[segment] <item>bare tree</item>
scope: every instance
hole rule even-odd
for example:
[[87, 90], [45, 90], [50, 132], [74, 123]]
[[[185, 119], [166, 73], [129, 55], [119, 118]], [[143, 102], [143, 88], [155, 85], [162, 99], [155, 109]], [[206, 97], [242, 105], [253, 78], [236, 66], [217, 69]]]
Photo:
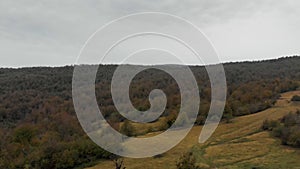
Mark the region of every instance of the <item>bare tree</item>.
[[124, 159], [119, 157], [120, 156], [112, 156], [111, 158], [115, 165], [115, 169], [126, 169], [126, 167], [124, 167]]

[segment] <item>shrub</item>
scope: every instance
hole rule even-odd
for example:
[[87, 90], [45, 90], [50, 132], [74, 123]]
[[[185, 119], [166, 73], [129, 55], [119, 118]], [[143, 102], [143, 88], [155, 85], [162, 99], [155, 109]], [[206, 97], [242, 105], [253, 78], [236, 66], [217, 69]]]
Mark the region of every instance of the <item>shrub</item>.
[[288, 141], [290, 136], [290, 129], [287, 127], [283, 127], [280, 132], [279, 134], [281, 135], [279, 136], [283, 145], [288, 145]]
[[271, 131], [281, 125], [280, 124], [278, 121], [270, 120], [272, 121], [270, 121], [266, 119], [265, 121], [264, 119], [264, 121], [261, 128], [263, 129], [261, 130], [270, 130]]
[[289, 113], [289, 114], [283, 117], [282, 120], [282, 121], [286, 127], [290, 127], [296, 125], [298, 120], [300, 119], [297, 114], [295, 114]]
[[262, 125], [261, 128], [263, 130], [269, 130], [269, 122], [266, 118], [266, 120], [264, 120]]
[[178, 162], [176, 163], [177, 169], [200, 169], [200, 167], [198, 166], [196, 166], [196, 160], [192, 152], [188, 152], [188, 153], [183, 154], [180, 158]]
[[197, 125], [203, 125], [205, 123], [206, 117], [202, 115], [198, 115], [195, 123]]
[[127, 120], [124, 120], [126, 121], [122, 124], [120, 132], [123, 134], [124, 134], [130, 137], [131, 136], [135, 136], [135, 130], [133, 125]]
[[295, 126], [291, 128], [289, 137], [288, 138], [287, 144], [295, 147], [300, 147], [300, 128], [299, 126]]
[[294, 95], [291, 100], [292, 101], [300, 101], [300, 96], [296, 95]]
[[231, 123], [233, 118], [233, 115], [229, 113], [228, 114], [224, 114], [223, 117], [225, 119], [226, 123]]
[[278, 127], [274, 129], [273, 129], [272, 133], [274, 137], [281, 137], [282, 136], [284, 131], [288, 131], [286, 129], [286, 127], [282, 126], [280, 126]]
[[158, 154], [154, 156], [152, 157], [154, 158], [161, 158], [165, 155], [163, 154]]
[[118, 169], [126, 169], [126, 167], [124, 167], [124, 162], [123, 164], [124, 160], [122, 159], [116, 159], [114, 160], [115, 166], [115, 168]]

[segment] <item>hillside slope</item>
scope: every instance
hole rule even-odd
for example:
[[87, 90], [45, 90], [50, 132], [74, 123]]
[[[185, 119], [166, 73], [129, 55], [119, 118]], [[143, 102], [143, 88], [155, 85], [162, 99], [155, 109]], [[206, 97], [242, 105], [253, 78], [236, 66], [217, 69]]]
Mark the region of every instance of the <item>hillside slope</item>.
[[[188, 150], [193, 151], [196, 156], [197, 163], [204, 168], [238, 169], [243, 168], [254, 168], [287, 169], [300, 168], [300, 150], [281, 145], [279, 140], [271, 136], [268, 132], [260, 130], [261, 125], [265, 119], [278, 119], [289, 113], [300, 109], [300, 105], [296, 104], [290, 102], [291, 97], [296, 94], [300, 95], [300, 91], [284, 92], [274, 106], [264, 111], [258, 113], [235, 118], [232, 123], [221, 123], [211, 138], [204, 144], [197, 143], [199, 134], [201, 131], [201, 126], [195, 126], [184, 140], [178, 145], [169, 151], [163, 154], [161, 158], [129, 159], [125, 158], [124, 160], [126, 168], [131, 169], [176, 169], [176, 161], [180, 155]], [[103, 161], [89, 169], [109, 169], [114, 167], [112, 161]]]
[[[76, 116], [72, 96], [72, 81], [73, 65], [63, 67], [40, 67], [12, 69], [8, 68], [0, 68], [0, 136], [0, 168], [16, 169], [21, 168], [37, 168], [50, 169], [73, 168], [92, 165], [101, 160], [108, 159], [111, 154], [94, 144], [82, 129]], [[231, 63], [224, 63], [227, 85], [227, 99], [223, 119], [228, 120], [235, 117], [252, 114], [270, 108], [278, 98], [280, 93], [296, 90], [300, 85], [300, 56], [295, 56], [263, 61]], [[140, 111], [146, 111], [150, 108], [149, 93], [155, 89], [160, 89], [167, 95], [167, 103], [166, 108], [158, 122], [144, 125], [137, 123], [130, 127], [122, 126], [127, 120], [117, 111], [111, 95], [111, 82], [113, 74], [118, 65], [100, 65], [97, 74], [95, 85], [95, 92], [99, 109], [111, 126], [127, 135], [142, 135], [146, 133], [164, 130], [173, 123], [180, 109], [181, 101], [181, 94], [177, 83], [170, 75], [163, 71], [155, 69], [148, 69], [139, 73], [131, 82], [129, 92], [132, 105]], [[190, 66], [198, 85], [201, 102], [196, 122], [199, 126], [204, 123], [210, 106], [211, 86], [204, 66]], [[164, 168], [173, 167], [175, 160], [191, 146], [195, 145], [201, 128], [192, 135], [196, 140], [181, 149], [169, 151], [176, 154], [167, 161]], [[84, 69], [81, 76], [85, 77], [95, 65], [82, 65]], [[165, 162], [169, 156], [158, 158], [152, 162], [156, 165], [158, 161]], [[165, 65], [173, 67], [175, 71], [181, 71], [180, 65]], [[142, 66], [136, 65], [125, 66], [133, 69]], [[86, 112], [92, 108], [88, 106]], [[126, 102], [122, 105], [127, 108]], [[149, 162], [153, 160], [145, 160]]]

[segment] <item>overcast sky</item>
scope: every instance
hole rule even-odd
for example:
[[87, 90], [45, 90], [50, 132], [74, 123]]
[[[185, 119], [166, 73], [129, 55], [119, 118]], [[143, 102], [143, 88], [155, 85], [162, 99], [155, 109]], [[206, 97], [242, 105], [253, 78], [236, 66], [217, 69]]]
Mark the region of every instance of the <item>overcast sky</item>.
[[179, 16], [190, 21], [199, 27], [207, 36], [215, 47], [222, 62], [249, 60], [259, 60], [291, 55], [300, 54], [300, 0], [252, 0], [251, 1], [241, 0], [152, 0], [145, 1], [139, 0], [111, 0], [98, 1], [94, 0], [76, 1], [66, 0], [62, 1], [56, 0], [46, 1], [42, 0], [38, 1], [29, 0], [25, 1], [18, 1], [0, 0], [0, 67], [46, 66], [57, 66], [74, 64], [81, 48], [90, 35], [100, 27], [112, 20], [122, 16], [138, 12], [164, 12]]

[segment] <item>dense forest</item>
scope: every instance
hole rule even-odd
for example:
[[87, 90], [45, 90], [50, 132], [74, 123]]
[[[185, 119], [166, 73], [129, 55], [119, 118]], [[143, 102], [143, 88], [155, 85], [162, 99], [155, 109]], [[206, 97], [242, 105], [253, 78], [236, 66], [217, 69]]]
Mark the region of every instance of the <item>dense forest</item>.
[[[111, 154], [103, 150], [92, 142], [83, 131], [77, 119], [72, 102], [72, 80], [73, 66], [66, 66], [53, 68], [49, 67], [22, 68], [16, 69], [4, 68], [0, 69], [0, 133], [2, 137], [0, 141], [0, 168], [42, 168], [46, 169], [61, 168], [71, 168], [90, 164], [104, 158], [110, 158]], [[272, 106], [281, 92], [298, 89], [300, 80], [300, 56], [290, 57], [263, 61], [232, 63], [224, 64], [227, 82], [227, 101], [223, 119], [229, 121], [234, 117], [258, 112]], [[166, 94], [168, 99], [166, 109], [162, 115], [166, 120], [166, 124], [172, 124], [178, 112], [180, 103], [180, 93], [175, 80], [166, 73], [155, 69], [148, 69], [138, 74], [131, 83], [130, 90], [130, 97], [133, 105], [139, 110], [143, 111], [148, 109], [150, 105], [148, 99], [150, 91], [157, 88], [162, 89]], [[106, 119], [118, 129], [119, 122], [130, 123], [116, 111], [111, 97], [110, 88], [111, 79], [117, 65], [99, 65], [96, 81], [96, 94], [100, 109]], [[196, 78], [200, 91], [201, 103], [196, 124], [200, 125], [204, 123], [210, 104], [210, 84], [204, 66], [192, 66], [190, 67]], [[120, 127], [120, 131], [127, 135], [132, 134], [128, 126]]]

